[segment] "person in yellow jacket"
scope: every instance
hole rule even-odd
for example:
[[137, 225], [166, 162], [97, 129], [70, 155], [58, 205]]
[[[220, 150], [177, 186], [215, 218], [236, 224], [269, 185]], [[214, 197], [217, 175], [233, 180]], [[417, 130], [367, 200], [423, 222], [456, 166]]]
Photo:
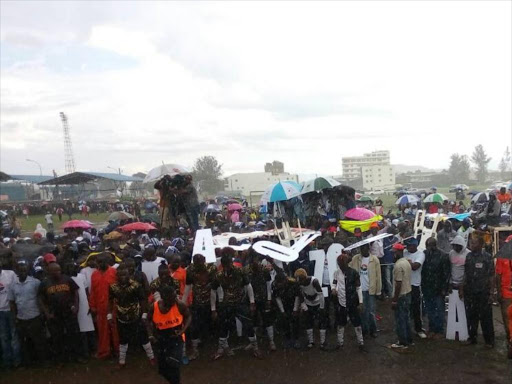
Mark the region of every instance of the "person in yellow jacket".
[[364, 335], [369, 335], [373, 337], [377, 337], [377, 327], [375, 314], [376, 310], [376, 300], [377, 296], [381, 295], [382, 284], [380, 262], [378, 258], [374, 255], [370, 254], [370, 245], [366, 244], [359, 247], [360, 253], [354, 256], [349, 265], [354, 270], [359, 273], [360, 279], [363, 302], [362, 325]]

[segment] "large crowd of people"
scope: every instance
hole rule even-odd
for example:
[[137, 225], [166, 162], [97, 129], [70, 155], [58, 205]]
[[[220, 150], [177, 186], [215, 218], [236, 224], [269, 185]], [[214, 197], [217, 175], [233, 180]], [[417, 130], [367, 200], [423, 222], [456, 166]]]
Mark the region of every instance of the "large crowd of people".
[[[465, 305], [469, 346], [477, 343], [477, 329], [481, 326], [485, 348], [493, 348], [495, 342], [492, 303], [500, 303], [512, 359], [512, 260], [494, 259], [488, 251], [489, 239], [469, 216], [461, 220], [446, 220], [426, 243], [425, 250], [419, 250], [420, 239], [413, 232], [414, 221], [408, 218], [409, 212], [385, 215], [365, 230], [344, 231], [324, 211], [323, 221], [314, 228], [322, 234], [300, 251], [298, 259], [289, 263], [278, 262], [249, 248], [240, 252], [241, 241], [231, 238], [228, 246], [216, 249], [217, 263], [207, 263], [204, 255], [193, 252], [195, 230], [200, 227], [199, 210], [194, 200], [184, 207], [191, 225], [174, 231], [116, 232], [117, 223], [110, 223], [107, 230], [70, 230], [64, 235], [54, 236], [50, 227], [45, 237], [35, 236], [31, 239], [5, 237], [0, 245], [0, 335], [3, 367], [62, 364], [72, 361], [86, 364], [89, 358], [107, 359], [115, 356], [121, 369], [126, 365], [128, 348], [142, 347], [148, 360], [169, 383], [180, 383], [180, 366], [198, 359], [205, 343], [216, 343], [215, 360], [234, 355], [229, 339], [235, 334], [248, 338], [245, 352], [260, 358], [263, 345], [271, 351], [281, 348], [312, 349], [317, 345], [322, 350], [343, 349], [345, 344], [345, 328], [349, 320], [354, 329], [358, 348], [365, 353], [365, 339], [378, 337], [377, 301], [393, 309], [397, 341], [389, 347], [400, 352], [409, 349], [416, 339], [445, 339], [445, 304], [447, 295], [456, 291]], [[264, 213], [240, 207], [246, 222], [229, 220], [233, 212], [216, 212], [209, 226], [217, 233], [226, 228], [240, 232], [274, 228]], [[321, 277], [315, 275], [315, 261], [308, 256], [312, 250], [328, 250], [334, 243], [347, 247], [380, 234], [390, 234], [385, 238], [359, 245], [349, 252], [342, 251], [336, 259], [337, 268], [331, 280], [326, 260]], [[42, 254], [30, 255], [17, 245], [44, 246]], [[251, 244], [263, 240], [279, 242], [277, 235], [269, 234], [244, 241]], [[484, 215], [494, 215], [493, 204]], [[336, 337], [327, 337], [331, 329]]]

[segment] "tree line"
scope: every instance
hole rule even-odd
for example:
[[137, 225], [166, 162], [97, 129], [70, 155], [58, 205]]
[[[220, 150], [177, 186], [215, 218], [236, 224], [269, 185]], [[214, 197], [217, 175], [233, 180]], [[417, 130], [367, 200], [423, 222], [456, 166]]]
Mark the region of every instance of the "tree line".
[[[469, 182], [471, 169], [471, 163], [473, 164], [476, 177], [479, 183], [485, 183], [487, 180], [489, 172], [488, 165], [492, 158], [488, 156], [484, 149], [483, 145], [480, 144], [475, 147], [471, 157], [457, 153], [452, 154], [450, 158], [450, 165], [448, 171], [449, 178], [457, 183], [465, 183]], [[503, 179], [510, 168], [511, 157], [509, 147], [507, 147], [499, 163], [499, 169]]]

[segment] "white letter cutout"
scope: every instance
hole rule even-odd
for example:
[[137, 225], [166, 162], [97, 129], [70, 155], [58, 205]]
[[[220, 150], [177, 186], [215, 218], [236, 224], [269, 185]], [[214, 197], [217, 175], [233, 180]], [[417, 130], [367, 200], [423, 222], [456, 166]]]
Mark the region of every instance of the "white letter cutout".
[[216, 263], [215, 247], [213, 241], [212, 233], [211, 229], [201, 229], [196, 231], [196, 235], [194, 243], [193, 251], [193, 255], [200, 254], [204, 256], [206, 263]]
[[459, 341], [466, 341], [468, 338], [468, 333], [466, 315], [464, 302], [459, 298], [458, 290], [453, 290], [449, 297], [448, 316], [447, 321], [447, 325], [446, 338], [450, 340], [455, 340], [456, 334], [457, 332]]
[[[331, 285], [333, 280], [333, 277], [337, 267], [337, 258], [342, 252], [344, 248], [341, 244], [335, 243], [330, 246], [327, 253], [327, 263], [329, 274], [329, 280], [328, 284]], [[320, 285], [322, 285], [324, 266], [326, 256], [324, 250], [320, 250], [309, 251], [309, 256], [310, 260], [315, 261], [314, 277], [319, 281]], [[328, 295], [328, 291], [326, 287], [321, 287], [325, 297], [329, 296]]]
[[282, 246], [282, 245], [267, 241], [258, 241], [251, 247], [260, 254], [271, 257], [277, 260], [285, 262], [292, 262], [298, 258], [298, 253], [296, 250]]

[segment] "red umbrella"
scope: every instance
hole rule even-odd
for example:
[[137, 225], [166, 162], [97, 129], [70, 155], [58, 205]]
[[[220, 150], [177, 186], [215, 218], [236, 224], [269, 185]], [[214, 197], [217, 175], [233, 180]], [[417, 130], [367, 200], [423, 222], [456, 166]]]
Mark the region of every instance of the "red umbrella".
[[244, 208], [238, 203], [233, 203], [228, 205], [228, 211], [232, 211], [241, 210]]
[[373, 212], [367, 209], [363, 208], [355, 208], [348, 210], [345, 214], [345, 218], [354, 220], [361, 221], [367, 220], [373, 218], [376, 214]]
[[120, 230], [125, 232], [138, 231], [144, 231], [146, 232], [152, 230], [156, 230], [157, 228], [152, 225], [148, 223], [140, 222], [133, 222], [135, 223], [130, 223], [118, 228]]
[[70, 229], [74, 228], [85, 229], [89, 229], [93, 227], [87, 222], [82, 220], [70, 220], [62, 225], [61, 228], [64, 229]]

